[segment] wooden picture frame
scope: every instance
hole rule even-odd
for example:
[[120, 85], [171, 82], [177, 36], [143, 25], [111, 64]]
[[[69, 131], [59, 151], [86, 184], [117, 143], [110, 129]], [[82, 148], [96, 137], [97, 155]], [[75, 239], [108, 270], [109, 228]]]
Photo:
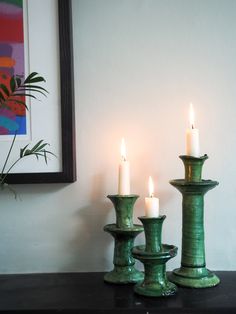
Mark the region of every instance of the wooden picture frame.
[[61, 114], [61, 148], [62, 170], [59, 172], [47, 172], [39, 173], [35, 172], [25, 173], [10, 173], [7, 178], [7, 183], [12, 184], [50, 183], [67, 183], [76, 181], [76, 162], [75, 139], [75, 124], [74, 101], [74, 85], [73, 62], [72, 26], [72, 13], [71, 0], [58, 0], [58, 19], [59, 41], [60, 76], [63, 77], [63, 85], [61, 82], [60, 84]]

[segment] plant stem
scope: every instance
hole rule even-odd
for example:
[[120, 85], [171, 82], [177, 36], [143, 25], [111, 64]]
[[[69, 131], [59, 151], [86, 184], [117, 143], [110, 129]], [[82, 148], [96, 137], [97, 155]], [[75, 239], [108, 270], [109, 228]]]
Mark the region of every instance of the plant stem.
[[24, 156], [19, 158], [11, 165], [11, 166], [4, 175], [4, 177], [3, 175], [2, 177], [3, 173], [1, 174], [1, 180], [0, 184], [3, 184], [4, 182], [4, 181], [12, 168], [19, 162], [19, 160], [23, 158], [24, 157], [26, 156]]
[[[14, 136], [9, 150], [4, 164], [1, 172], [1, 178], [3, 174], [9, 158], [13, 147], [16, 139], [17, 132], [16, 131]], [[1, 184], [3, 181], [4, 180], [1, 180]]]

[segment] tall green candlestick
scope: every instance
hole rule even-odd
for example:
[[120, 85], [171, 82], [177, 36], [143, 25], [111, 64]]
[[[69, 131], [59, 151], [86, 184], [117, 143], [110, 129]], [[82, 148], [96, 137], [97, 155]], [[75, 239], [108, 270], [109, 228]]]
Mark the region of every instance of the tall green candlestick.
[[171, 281], [181, 286], [195, 288], [205, 288], [217, 285], [220, 281], [217, 276], [206, 268], [205, 255], [204, 228], [204, 195], [210, 190], [217, 186], [218, 182], [210, 180], [202, 180], [201, 176], [203, 164], [208, 157], [209, 156], [205, 155], [199, 158], [188, 156], [180, 156], [185, 168], [185, 179], [173, 180], [169, 182], [182, 193], [183, 200], [182, 205], [182, 246], [181, 267], [174, 270], [170, 276]]

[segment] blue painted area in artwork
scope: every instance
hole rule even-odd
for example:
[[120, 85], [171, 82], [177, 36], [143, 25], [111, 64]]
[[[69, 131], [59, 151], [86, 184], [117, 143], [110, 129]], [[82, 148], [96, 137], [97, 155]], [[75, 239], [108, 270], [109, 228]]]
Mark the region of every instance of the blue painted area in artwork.
[[[17, 134], [20, 135], [25, 135], [26, 133], [26, 117], [24, 116], [16, 116], [15, 121], [17, 123], [18, 127]], [[14, 131], [10, 131], [9, 134], [15, 134], [15, 132]]]
[[4, 116], [0, 116], [0, 125], [8, 130], [9, 130], [9, 134], [14, 134], [17, 129], [18, 131], [19, 124], [14, 120], [8, 118]]

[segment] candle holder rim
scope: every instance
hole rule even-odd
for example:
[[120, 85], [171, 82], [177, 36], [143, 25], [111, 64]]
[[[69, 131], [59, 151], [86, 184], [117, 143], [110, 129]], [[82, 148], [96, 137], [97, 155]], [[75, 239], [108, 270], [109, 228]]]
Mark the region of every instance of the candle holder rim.
[[205, 154], [199, 157], [196, 157], [188, 155], [180, 155], [179, 158], [183, 160], [199, 161], [204, 161], [209, 158], [207, 154]]
[[178, 247], [174, 245], [166, 244], [161, 244], [161, 250], [157, 252], [146, 251], [146, 245], [141, 245], [135, 246], [132, 250], [132, 254], [138, 257], [139, 256], [143, 258], [147, 257], [155, 257], [159, 259], [162, 258], [171, 258], [176, 256], [178, 251]]
[[138, 198], [140, 196], [136, 194], [121, 195], [119, 194], [110, 194], [106, 196], [108, 197], [106, 198], [134, 198], [134, 197]]
[[180, 185], [185, 186], [183, 185], [194, 186], [205, 186], [212, 185], [216, 186], [220, 184], [219, 183], [218, 181], [210, 180], [206, 180], [202, 179], [201, 181], [188, 181], [184, 179], [173, 179], [175, 180], [171, 180], [168, 182], [172, 185], [178, 185], [176, 184]]
[[140, 216], [137, 218], [139, 219], [142, 220], [140, 219], [147, 220], [164, 220], [166, 217], [166, 215], [159, 215], [158, 217], [154, 217]]
[[110, 232], [125, 233], [140, 232], [138, 233], [143, 232], [143, 226], [138, 224], [133, 224], [133, 227], [129, 227], [125, 228], [117, 227], [117, 225], [113, 223], [114, 224], [108, 224], [104, 226], [103, 230], [106, 231]]

